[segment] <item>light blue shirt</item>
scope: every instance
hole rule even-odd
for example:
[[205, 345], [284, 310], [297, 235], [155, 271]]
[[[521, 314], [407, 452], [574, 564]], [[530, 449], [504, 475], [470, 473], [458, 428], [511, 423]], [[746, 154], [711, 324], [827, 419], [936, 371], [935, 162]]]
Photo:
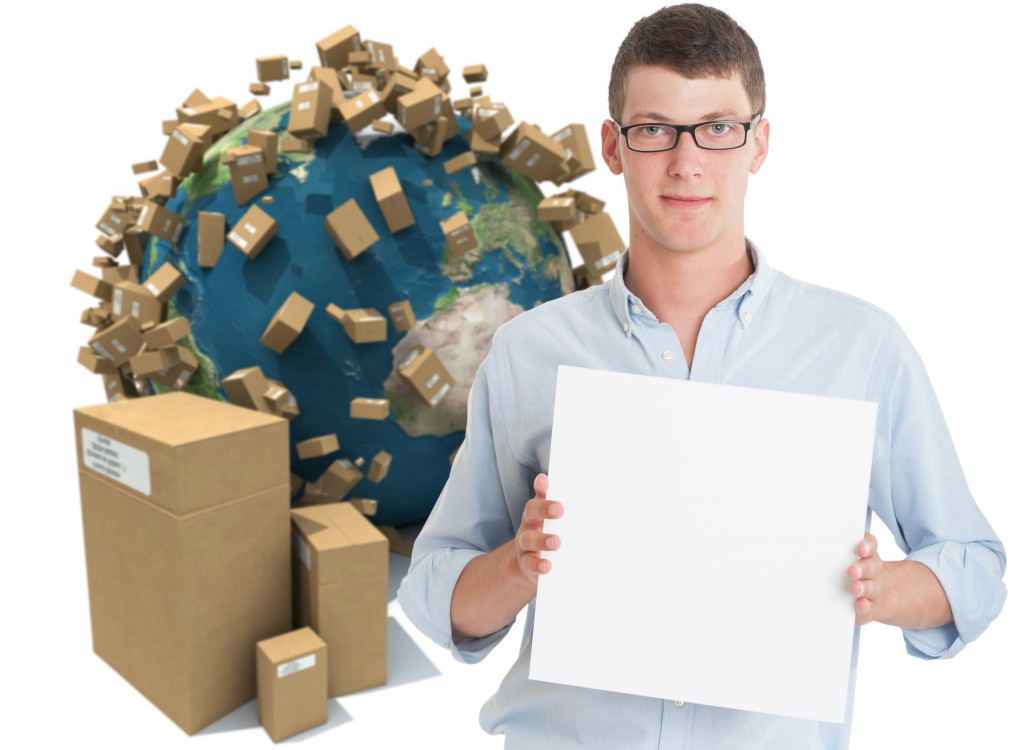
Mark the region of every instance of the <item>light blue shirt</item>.
[[[629, 252], [620, 259], [613, 280], [529, 310], [499, 328], [470, 392], [467, 433], [444, 490], [416, 542], [409, 571], [397, 598], [413, 624], [464, 663], [483, 659], [512, 625], [487, 637], [452, 643], [450, 596], [467, 562], [514, 537], [537, 473], [547, 473], [557, 367], [561, 364], [615, 371], [864, 400], [879, 403], [869, 500], [870, 511], [885, 523], [908, 558], [923, 563], [938, 577], [950, 601], [955, 623], [930, 630], [903, 632], [909, 654], [928, 659], [951, 657], [977, 638], [1000, 612], [1005, 598], [1003, 547], [970, 494], [937, 400], [919, 357], [896, 322], [887, 313], [854, 297], [799, 281], [772, 269], [753, 245], [756, 272], [703, 319], [690, 369], [672, 327], [657, 320], [623, 282]], [[521, 654], [479, 716], [485, 731], [505, 734], [505, 748], [614, 750], [654, 748], [828, 750], [848, 748], [859, 637], [855, 637], [845, 724], [827, 723], [552, 684], [528, 679], [534, 604], [529, 604]], [[636, 648], [649, 648], [638, 635]]]

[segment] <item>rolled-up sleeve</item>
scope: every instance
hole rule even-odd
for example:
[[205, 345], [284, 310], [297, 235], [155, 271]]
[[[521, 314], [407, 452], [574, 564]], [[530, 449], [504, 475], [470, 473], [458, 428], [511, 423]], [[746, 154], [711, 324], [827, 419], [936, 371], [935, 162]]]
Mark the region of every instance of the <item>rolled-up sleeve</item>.
[[888, 526], [909, 560], [924, 564], [936, 575], [949, 601], [955, 622], [946, 626], [923, 630], [902, 630], [909, 654], [928, 659], [952, 657], [980, 635], [1001, 611], [1007, 593], [1002, 579], [1006, 561], [1004, 547], [977, 505], [969, 489], [933, 388], [917, 353], [898, 326], [894, 324], [879, 397], [878, 425], [870, 507]]
[[[466, 435], [453, 463], [449, 478], [414, 546], [409, 571], [398, 590], [398, 600], [403, 610], [416, 627], [462, 662], [475, 663], [484, 658], [508, 632], [512, 623], [485, 637], [454, 642], [451, 630], [451, 599], [458, 579], [471, 560], [502, 545], [514, 536], [521, 517], [521, 509], [529, 498], [531, 473], [516, 460], [507, 440], [501, 397], [496, 391], [504, 357], [499, 329], [493, 340], [491, 349], [478, 371], [469, 393]], [[509, 505], [519, 508], [519, 517], [513, 518]]]

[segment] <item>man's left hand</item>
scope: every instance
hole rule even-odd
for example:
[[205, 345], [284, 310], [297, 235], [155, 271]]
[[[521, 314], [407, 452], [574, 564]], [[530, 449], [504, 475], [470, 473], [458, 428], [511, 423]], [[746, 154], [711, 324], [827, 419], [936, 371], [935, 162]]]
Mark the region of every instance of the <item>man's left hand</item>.
[[858, 544], [856, 551], [860, 559], [848, 568], [847, 574], [851, 582], [849, 590], [855, 597], [856, 626], [864, 625], [873, 621], [885, 621], [890, 615], [883, 611], [890, 583], [886, 563], [879, 557], [877, 540], [871, 533], [865, 532], [863, 540]]

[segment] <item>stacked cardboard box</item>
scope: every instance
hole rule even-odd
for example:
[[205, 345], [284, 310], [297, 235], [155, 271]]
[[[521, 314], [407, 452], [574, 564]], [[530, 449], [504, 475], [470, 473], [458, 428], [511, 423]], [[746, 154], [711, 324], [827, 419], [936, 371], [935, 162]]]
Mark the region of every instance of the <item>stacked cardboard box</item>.
[[258, 718], [272, 740], [277, 742], [326, 723], [328, 714], [327, 706], [328, 664], [327, 644], [311, 629], [307, 627], [261, 641], [256, 646], [256, 662], [258, 693]]

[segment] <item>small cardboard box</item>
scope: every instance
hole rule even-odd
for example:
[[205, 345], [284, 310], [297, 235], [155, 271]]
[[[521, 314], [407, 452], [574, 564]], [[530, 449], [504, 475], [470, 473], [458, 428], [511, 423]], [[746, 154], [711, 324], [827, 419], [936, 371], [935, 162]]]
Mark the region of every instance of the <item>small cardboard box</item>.
[[312, 438], [302, 441], [295, 445], [299, 459], [305, 459], [324, 456], [339, 450], [340, 448], [336, 433]]
[[232, 404], [266, 413], [271, 413], [271, 409], [263, 397], [269, 388], [269, 384], [260, 367], [256, 366], [248, 368], [243, 368], [222, 379], [221, 386]]
[[169, 136], [159, 162], [175, 177], [182, 179], [191, 173], [201, 168], [203, 155], [207, 147], [206, 143], [191, 129], [176, 126]]
[[446, 135], [449, 121], [447, 117], [441, 116], [435, 121], [427, 124], [415, 130], [412, 134], [415, 141], [414, 148], [421, 153], [431, 158], [438, 155], [441, 151]]
[[343, 119], [341, 108], [345, 101], [344, 88], [338, 71], [332, 68], [319, 66], [314, 66], [310, 71], [308, 80], [321, 82], [331, 90], [331, 114], [330, 123], [340, 123]]
[[485, 65], [481, 64], [464, 66], [462, 73], [463, 78], [466, 83], [481, 83], [487, 81], [488, 72]]
[[547, 180], [562, 174], [559, 169], [565, 158], [564, 150], [559, 143], [539, 130], [536, 126], [522, 122], [509, 137], [502, 142], [500, 156], [502, 162], [535, 181]]
[[251, 260], [256, 258], [276, 233], [278, 229], [277, 223], [270, 215], [254, 204], [246, 212], [228, 234], [228, 240], [240, 250]]
[[179, 215], [146, 198], [143, 202], [137, 221], [139, 228], [171, 243], [177, 243], [184, 225], [184, 219]]
[[241, 206], [268, 188], [269, 184], [268, 175], [263, 150], [255, 144], [230, 148], [224, 153], [227, 160], [234, 197], [237, 205]]
[[554, 196], [540, 201], [537, 206], [537, 218], [542, 221], [566, 221], [572, 219], [576, 211], [575, 199], [571, 196]]
[[328, 696], [334, 697], [385, 684], [387, 676], [387, 636], [388, 546], [386, 538], [349, 503], [335, 503], [292, 510], [295, 583], [298, 625], [310, 626], [327, 644], [329, 654]]
[[133, 375], [138, 376], [150, 375], [168, 370], [172, 366], [178, 362], [176, 349], [170, 348], [143, 352], [130, 358], [129, 363]]
[[113, 361], [114, 365], [118, 367], [128, 362], [130, 358], [142, 350], [144, 342], [138, 321], [130, 317], [126, 317], [100, 329], [90, 338], [88, 345], [92, 348], [101, 356]]
[[176, 342], [191, 334], [191, 328], [188, 318], [183, 315], [179, 316], [158, 325], [144, 333], [144, 340], [148, 349], [157, 349], [175, 346]]
[[513, 124], [514, 120], [509, 109], [503, 103], [497, 103], [488, 107], [478, 106], [474, 108], [472, 121], [474, 130], [486, 140], [490, 141], [500, 138], [503, 132]]
[[443, 165], [445, 172], [449, 175], [466, 168], [475, 165], [477, 161], [475, 153], [471, 150], [465, 152], [445, 161]]
[[327, 231], [347, 260], [352, 260], [378, 240], [379, 237], [353, 197], [325, 217], [324, 224]]
[[427, 79], [438, 85], [446, 79], [450, 71], [442, 57], [435, 48], [431, 48], [418, 59], [414, 71], [423, 79]]
[[434, 408], [456, 383], [440, 359], [433, 350], [427, 347], [417, 346], [410, 352], [397, 369], [400, 378], [427, 406]]
[[345, 310], [341, 321], [347, 334], [353, 343], [359, 344], [386, 341], [387, 337], [387, 321], [375, 308], [362, 308]]
[[353, 134], [357, 133], [377, 119], [384, 117], [386, 113], [383, 100], [376, 90], [370, 89], [351, 99], [346, 100], [340, 109], [343, 118]]
[[322, 475], [313, 483], [312, 488], [317, 492], [331, 497], [335, 500], [339, 500], [353, 488], [363, 477], [362, 472], [348, 458], [342, 458], [334, 461]]
[[248, 119], [262, 112], [262, 107], [257, 99], [252, 99], [240, 108], [239, 112], [242, 119]]
[[249, 84], [249, 92], [257, 96], [269, 95], [271, 88], [265, 83], [259, 82]]
[[390, 231], [395, 233], [414, 224], [415, 220], [394, 168], [390, 166], [371, 175], [370, 180], [374, 195], [381, 210]]
[[181, 390], [194, 376], [198, 368], [198, 362], [189, 349], [184, 346], [177, 345], [170, 348], [174, 353], [174, 362], [166, 370], [155, 373], [148, 376], [150, 380], [175, 390]]
[[397, 60], [394, 54], [392, 45], [376, 41], [366, 40], [364, 43], [365, 48], [370, 52], [370, 60], [366, 66], [367, 70], [374, 72], [385, 71], [389, 72], [395, 70], [397, 66]]
[[133, 174], [137, 175], [155, 171], [159, 168], [156, 160], [152, 160], [138, 163], [132, 165]]
[[599, 277], [614, 266], [625, 247], [611, 217], [607, 212], [601, 211], [570, 230], [570, 234], [586, 264], [589, 274], [594, 277]]
[[158, 174], [149, 178], [142, 180], [138, 183], [141, 192], [143, 196], [154, 200], [168, 200], [174, 196], [180, 183], [180, 179], [171, 173], [170, 170], [164, 170]]
[[402, 332], [408, 331], [416, 325], [416, 319], [409, 300], [404, 300], [391, 304], [388, 308], [388, 312], [397, 331]]
[[332, 93], [330, 87], [318, 81], [296, 84], [293, 93], [288, 130], [293, 135], [307, 139], [327, 136], [331, 115]]
[[84, 272], [76, 270], [72, 279], [71, 286], [92, 296], [105, 301], [111, 301], [113, 293], [113, 287], [111, 283]]
[[350, 403], [350, 418], [357, 419], [384, 420], [390, 415], [390, 403], [388, 399], [361, 398], [354, 398]]
[[94, 651], [188, 734], [198, 731], [256, 697], [255, 642], [291, 629], [289, 562], [288, 434], [286, 421], [187, 393], [171, 393], [74, 410], [93, 645]]
[[144, 285], [147, 290], [162, 303], [167, 303], [184, 284], [187, 279], [169, 262], [165, 261], [161, 266], [146, 279]]
[[[563, 181], [573, 180], [595, 169], [595, 163], [587, 137], [584, 125], [580, 124], [572, 124], [555, 133], [552, 138], [570, 152], [568, 156], [570, 161], [570, 173]], [[556, 184], [561, 183], [557, 179]]]
[[289, 79], [290, 75], [290, 70], [287, 55], [279, 55], [256, 58], [257, 74], [258, 80], [262, 82], [266, 82]]
[[224, 248], [226, 233], [226, 218], [224, 214], [213, 212], [205, 212], [201, 211], [198, 215], [197, 244], [198, 263], [200, 267], [211, 268], [215, 266]]
[[210, 130], [210, 138], [215, 139], [227, 132], [238, 124], [239, 118], [237, 105], [223, 97], [217, 97], [204, 104], [176, 108], [176, 112], [179, 122], [208, 126]]
[[278, 147], [278, 134], [272, 131], [257, 129], [251, 129], [248, 133], [247, 145], [259, 147], [263, 153], [263, 161], [265, 169], [268, 175], [276, 174], [277, 169]]
[[352, 26], [348, 25], [317, 42], [316, 45], [321, 65], [339, 70], [347, 64], [349, 52], [357, 51], [361, 48], [359, 32]]
[[301, 334], [314, 308], [314, 304], [296, 292], [292, 292], [286, 300], [275, 313], [259, 341], [280, 354]]
[[399, 72], [395, 72], [390, 75], [387, 82], [381, 92], [381, 97], [384, 102], [385, 108], [390, 114], [395, 114], [397, 110], [399, 97], [412, 92], [416, 86], [417, 78], [407, 76]]
[[256, 663], [259, 721], [275, 743], [327, 722], [328, 713], [327, 696], [328, 674], [327, 644], [309, 627], [306, 627], [256, 643]]
[[441, 115], [441, 101], [444, 94], [429, 78], [421, 78], [416, 84], [414, 90], [398, 97], [397, 104], [396, 117], [406, 130], [410, 132], [428, 123], [436, 121]]
[[388, 452], [382, 450], [373, 457], [367, 477], [371, 481], [375, 483], [381, 482], [387, 475], [391, 465], [392, 457]]
[[112, 303], [112, 315], [117, 319], [128, 318], [132, 319], [139, 330], [146, 324], [159, 324], [164, 316], [164, 304], [147, 288], [129, 281], [124, 281], [117, 284], [114, 289]]
[[111, 374], [115, 372], [116, 368], [111, 360], [102, 357], [93, 349], [87, 346], [84, 346], [79, 348], [78, 362], [89, 371], [95, 374]]
[[453, 256], [459, 256], [478, 247], [476, 237], [469, 220], [465, 213], [461, 211], [447, 219], [439, 222]]
[[492, 154], [496, 155], [500, 153], [501, 147], [501, 141], [500, 136], [493, 139], [487, 139], [474, 129], [470, 128], [464, 135], [471, 150], [478, 153]]

